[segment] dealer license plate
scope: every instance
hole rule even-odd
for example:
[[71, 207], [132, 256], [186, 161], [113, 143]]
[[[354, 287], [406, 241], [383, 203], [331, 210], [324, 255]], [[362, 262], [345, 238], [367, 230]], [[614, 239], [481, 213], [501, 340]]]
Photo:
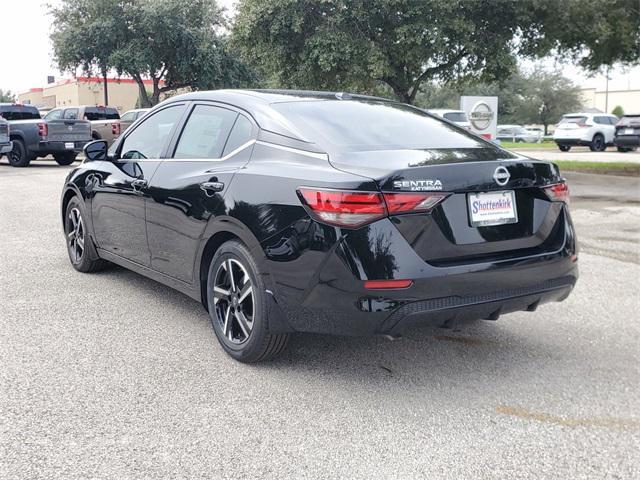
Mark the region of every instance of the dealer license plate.
[[468, 194], [468, 204], [470, 223], [472, 227], [487, 226], [491, 226], [515, 223], [518, 221], [516, 204], [514, 191], [502, 191], [498, 192], [476, 193]]
[[65, 145], [65, 149], [74, 149], [75, 147], [75, 146], [74, 142], [65, 142], [64, 147]]

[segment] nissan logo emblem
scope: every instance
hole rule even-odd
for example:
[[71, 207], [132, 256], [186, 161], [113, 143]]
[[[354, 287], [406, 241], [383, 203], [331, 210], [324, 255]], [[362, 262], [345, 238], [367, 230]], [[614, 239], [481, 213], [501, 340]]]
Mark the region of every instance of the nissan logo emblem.
[[481, 131], [486, 129], [490, 127], [494, 116], [494, 113], [491, 108], [487, 103], [483, 101], [479, 101], [472, 107], [469, 116], [469, 121], [476, 129]]
[[510, 178], [510, 175], [508, 171], [505, 167], [501, 166], [499, 166], [495, 171], [493, 175], [493, 178], [495, 181], [499, 186], [503, 186], [507, 184]]

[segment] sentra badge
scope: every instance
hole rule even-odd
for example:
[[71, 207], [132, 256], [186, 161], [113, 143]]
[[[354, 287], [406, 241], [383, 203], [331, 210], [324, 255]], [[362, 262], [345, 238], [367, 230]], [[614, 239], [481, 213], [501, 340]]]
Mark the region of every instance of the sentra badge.
[[437, 179], [424, 179], [422, 180], [416, 180], [394, 181], [393, 184], [394, 189], [406, 190], [415, 191], [429, 191], [442, 190], [442, 182]]

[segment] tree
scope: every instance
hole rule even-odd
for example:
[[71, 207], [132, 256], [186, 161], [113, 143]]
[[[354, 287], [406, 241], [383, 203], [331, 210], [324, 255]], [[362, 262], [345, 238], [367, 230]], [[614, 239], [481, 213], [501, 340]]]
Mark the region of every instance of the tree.
[[602, 67], [617, 64], [632, 66], [640, 64], [640, 2], [636, 0], [564, 0], [560, 3], [556, 0], [539, 0], [532, 5], [532, 15], [538, 19], [539, 30], [537, 34], [539, 44], [538, 47], [545, 51], [555, 50], [557, 54], [570, 57], [580, 66], [591, 72], [599, 71]]
[[247, 61], [257, 66], [271, 84], [289, 87], [372, 90], [379, 81], [389, 86], [396, 97], [405, 102], [413, 103], [422, 83], [436, 80], [445, 81], [464, 76], [484, 79], [505, 78], [515, 66], [515, 54], [530, 43], [522, 40], [522, 48], [515, 42], [516, 35], [532, 26], [529, 9], [530, 1], [493, 0], [489, 2], [470, 0], [425, 0], [420, 2], [403, 0], [301, 0], [241, 0], [234, 26], [234, 39]]
[[11, 103], [15, 101], [15, 95], [10, 91], [12, 90], [4, 90], [0, 89], [0, 103]]
[[61, 71], [69, 71], [75, 74], [77, 68], [81, 68], [86, 73], [92, 75], [97, 71], [103, 79], [104, 91], [104, 104], [109, 105], [107, 76], [110, 69], [114, 66], [111, 57], [113, 51], [117, 48], [118, 40], [126, 30], [123, 16], [125, 8], [131, 6], [129, 2], [118, 0], [64, 0], [60, 6], [51, 10], [56, 28], [51, 35], [54, 52], [54, 58]]
[[624, 116], [624, 110], [622, 106], [618, 105], [610, 112], [615, 116], [620, 117]]
[[[57, 23], [55, 32], [52, 36], [58, 64], [65, 69], [80, 67], [87, 71], [94, 69], [114, 69], [118, 74], [130, 76], [139, 86], [140, 105], [147, 107], [158, 103], [162, 93], [178, 89], [216, 88], [238, 86], [254, 81], [255, 77], [245, 65], [240, 64], [229, 48], [227, 40], [221, 32], [226, 23], [223, 13], [214, 0], [114, 0], [63, 0], [61, 6], [52, 10]], [[149, 95], [145, 83], [147, 79], [151, 80], [152, 87]]]

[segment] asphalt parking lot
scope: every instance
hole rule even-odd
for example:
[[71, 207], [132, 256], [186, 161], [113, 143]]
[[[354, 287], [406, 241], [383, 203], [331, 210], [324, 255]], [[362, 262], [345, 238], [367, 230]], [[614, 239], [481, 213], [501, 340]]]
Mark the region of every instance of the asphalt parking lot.
[[0, 478], [364, 478], [640, 478], [640, 186], [637, 178], [570, 174], [573, 215], [581, 244], [581, 278], [572, 296], [563, 303], [543, 306], [535, 313], [513, 313], [495, 322], [481, 321], [460, 332], [424, 328], [394, 342], [381, 338], [338, 338], [304, 334], [293, 339], [285, 355], [272, 363], [249, 367], [232, 361], [219, 347], [202, 306], [179, 293], [118, 267], [93, 275], [76, 273], [68, 263], [58, 212], [60, 187], [69, 168], [38, 160], [28, 169], [13, 169], [3, 159], [0, 172]]

